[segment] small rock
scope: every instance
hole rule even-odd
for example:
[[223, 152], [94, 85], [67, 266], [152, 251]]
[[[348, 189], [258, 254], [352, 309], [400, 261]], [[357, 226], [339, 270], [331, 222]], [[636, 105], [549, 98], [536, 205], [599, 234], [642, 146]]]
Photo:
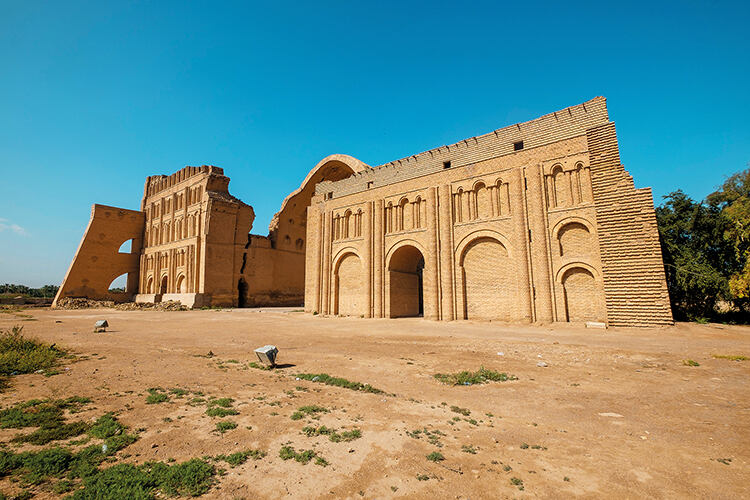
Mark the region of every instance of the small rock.
[[538, 367], [548, 367], [548, 365], [547, 363], [543, 361], [539, 361], [537, 364]]
[[504, 352], [498, 352], [497, 355], [500, 356], [504, 356]]
[[157, 443], [153, 443], [151, 446], [151, 448], [157, 448], [159, 445]]

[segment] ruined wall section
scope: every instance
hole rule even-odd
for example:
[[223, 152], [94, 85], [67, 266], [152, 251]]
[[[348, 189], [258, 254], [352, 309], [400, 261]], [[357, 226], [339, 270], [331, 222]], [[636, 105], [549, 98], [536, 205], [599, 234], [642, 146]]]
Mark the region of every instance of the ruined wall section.
[[638, 326], [669, 325], [673, 323], [667, 288], [652, 196], [650, 188], [635, 189], [633, 180], [620, 161], [614, 122], [602, 126], [589, 130], [587, 134], [602, 265], [608, 323], [614, 326]]
[[178, 300], [188, 306], [214, 305], [225, 306], [237, 305], [241, 262], [254, 217], [252, 208], [230, 194], [228, 190], [229, 179], [221, 168], [205, 165], [200, 167], [186, 167], [169, 176], [151, 176], [146, 181], [142, 206], [146, 215], [146, 242], [141, 261], [141, 277], [140, 292], [135, 300], [145, 302], [157, 302], [163, 300]]
[[[112, 300], [118, 302], [130, 301], [137, 292], [139, 273], [139, 257], [143, 241], [145, 216], [143, 212], [96, 204], [92, 206], [90, 221], [53, 303], [54, 308], [61, 298], [83, 297], [98, 300]], [[127, 285], [125, 293], [109, 293], [109, 286], [113, 280], [124, 273], [128, 273]], [[130, 253], [120, 253], [119, 249], [127, 240], [132, 240]]]

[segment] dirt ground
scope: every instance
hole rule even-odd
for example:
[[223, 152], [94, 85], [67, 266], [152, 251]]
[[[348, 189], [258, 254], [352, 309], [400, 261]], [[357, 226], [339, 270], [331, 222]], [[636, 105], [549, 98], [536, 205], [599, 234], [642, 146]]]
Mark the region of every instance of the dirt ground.
[[[111, 410], [131, 429], [141, 429], [139, 440], [119, 453], [122, 462], [194, 458], [257, 448], [269, 455], [226, 470], [206, 498], [565, 498], [750, 498], [750, 361], [717, 360], [714, 355], [750, 355], [750, 327], [684, 324], [662, 329], [591, 329], [569, 326], [516, 326], [491, 323], [325, 318], [287, 309], [206, 310], [180, 312], [30, 309], [31, 321], [0, 313], [0, 329], [21, 323], [26, 333], [71, 349], [87, 359], [68, 364], [61, 374], [50, 377], [35, 374], [13, 377], [11, 388], [0, 394], [3, 407], [33, 398], [90, 397], [96, 406], [81, 415], [89, 419]], [[206, 407], [189, 405], [190, 395], [160, 404], [146, 404], [147, 389], [155, 386], [200, 391], [207, 396], [235, 398], [237, 428], [221, 434], [214, 430], [218, 419], [205, 415]], [[468, 386], [445, 386], [432, 375], [483, 367], [514, 374], [519, 380]], [[296, 373], [323, 373], [369, 384], [389, 394], [372, 394], [296, 379]], [[246, 367], [255, 357], [252, 350], [267, 343], [279, 346], [281, 368], [269, 372]], [[300, 431], [306, 425], [324, 425], [341, 430], [359, 428], [363, 437], [349, 442], [332, 442], [325, 436], [309, 437]], [[328, 467], [281, 460], [278, 450], [288, 443], [297, 450], [313, 449], [329, 462]], [[290, 415], [302, 405], [320, 405], [330, 410], [318, 419], [290, 420]], [[106, 318], [111, 326], [105, 334], [92, 333], [93, 322]], [[436, 464], [425, 457], [438, 450], [446, 459]], [[18, 431], [3, 430], [0, 439], [6, 441]], [[450, 410], [454, 406], [470, 410], [468, 417]], [[426, 429], [432, 433], [433, 441], [413, 430]], [[686, 358], [701, 366], [685, 366]]]

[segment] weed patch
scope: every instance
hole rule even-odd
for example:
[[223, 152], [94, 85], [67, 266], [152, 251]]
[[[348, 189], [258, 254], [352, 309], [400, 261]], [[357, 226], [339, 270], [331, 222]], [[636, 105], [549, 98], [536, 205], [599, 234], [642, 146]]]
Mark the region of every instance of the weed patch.
[[327, 426], [313, 427], [307, 426], [302, 429], [303, 433], [310, 437], [314, 436], [327, 435], [332, 442], [349, 442], [357, 439], [361, 437], [361, 431], [358, 429], [354, 429], [347, 431], [337, 432], [336, 429], [325, 427]]
[[307, 450], [296, 452], [293, 447], [287, 445], [282, 447], [279, 453], [279, 457], [285, 460], [293, 459], [298, 462], [303, 464], [303, 465], [308, 463], [314, 458], [316, 458], [316, 465], [327, 466], [328, 462], [324, 458], [319, 456], [314, 450]]
[[57, 347], [23, 335], [23, 327], [15, 325], [9, 330], [0, 330], [0, 377], [5, 378], [13, 375], [31, 373], [41, 370], [46, 371], [51, 370], [56, 366], [61, 358], [66, 355], [65, 351]]
[[426, 456], [427, 460], [435, 462], [437, 462], [445, 460], [445, 457], [439, 452], [432, 452]]
[[346, 388], [352, 390], [377, 394], [384, 394], [384, 391], [381, 390], [374, 387], [369, 384], [363, 384], [359, 382], [355, 382], [339, 377], [333, 377], [325, 373], [317, 374], [310, 374], [302, 373], [295, 376], [301, 379], [328, 385]]
[[163, 389], [159, 388], [148, 388], [149, 395], [147, 396], [146, 403], [149, 404], [159, 404], [165, 402], [169, 400], [169, 396], [165, 393]]
[[[459, 407], [454, 405], [450, 408], [452, 412], [462, 414], [460, 415], [469, 416], [472, 412], [468, 409]], [[454, 416], [454, 420], [457, 420], [456, 416], [455, 418]]]
[[316, 405], [308, 405], [297, 408], [299, 409], [293, 413], [290, 418], [293, 420], [299, 420], [306, 416], [314, 416], [320, 413], [326, 413], [330, 411], [327, 408]]
[[219, 455], [214, 459], [221, 460], [229, 464], [230, 466], [235, 467], [245, 463], [248, 459], [259, 460], [266, 456], [266, 452], [259, 450], [248, 449], [244, 451], [233, 453], [229, 455]]
[[231, 415], [237, 415], [240, 413], [236, 409], [230, 408], [215, 407], [211, 407], [206, 410], [206, 415], [213, 417], [225, 417]]
[[745, 356], [741, 355], [721, 355], [715, 354], [711, 357], [718, 359], [724, 359], [734, 361], [745, 361], [749, 359], [750, 359], [750, 357]]
[[691, 359], [687, 359], [682, 361], [682, 364], [686, 366], [689, 366], [696, 367], [701, 365], [697, 362]]
[[454, 386], [459, 385], [468, 385], [483, 384], [489, 382], [501, 382], [517, 380], [516, 376], [503, 372], [499, 372], [481, 367], [478, 371], [474, 372], [464, 371], [446, 374], [439, 373], [434, 375], [434, 378], [445, 384]]
[[221, 421], [216, 424], [216, 430], [223, 434], [224, 433], [237, 427], [237, 423], [233, 422], [234, 421], [224, 420], [226, 421]]

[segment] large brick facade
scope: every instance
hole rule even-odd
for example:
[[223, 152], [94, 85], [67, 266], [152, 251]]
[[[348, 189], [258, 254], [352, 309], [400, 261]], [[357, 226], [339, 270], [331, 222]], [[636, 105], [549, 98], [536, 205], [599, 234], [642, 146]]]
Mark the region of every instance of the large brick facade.
[[[331, 155], [314, 167], [299, 188], [285, 199], [266, 236], [249, 235], [254, 216], [252, 208], [228, 193], [228, 179], [218, 167], [188, 167], [170, 176], [148, 177], [140, 212], [95, 205], [90, 226], [57, 297], [113, 298], [103, 284], [123, 272], [129, 272], [128, 291], [114, 298], [142, 301], [179, 300], [189, 305], [291, 305], [304, 303], [306, 311], [325, 314], [376, 317], [422, 316], [438, 320], [474, 319], [516, 322], [601, 321], [613, 325], [642, 326], [672, 323], [650, 189], [636, 189], [620, 161], [614, 125], [609, 119], [604, 98], [596, 98], [581, 105], [373, 168], [347, 155]], [[131, 254], [124, 256], [113, 250], [125, 239], [134, 239]]]
[[319, 313], [381, 317], [418, 316], [441, 320], [474, 319], [516, 322], [599, 321], [614, 325], [641, 326], [672, 323], [650, 189], [636, 189], [620, 162], [613, 122], [609, 122], [605, 98], [597, 98], [552, 114], [369, 169], [339, 181], [318, 183], [308, 211], [305, 309]]

